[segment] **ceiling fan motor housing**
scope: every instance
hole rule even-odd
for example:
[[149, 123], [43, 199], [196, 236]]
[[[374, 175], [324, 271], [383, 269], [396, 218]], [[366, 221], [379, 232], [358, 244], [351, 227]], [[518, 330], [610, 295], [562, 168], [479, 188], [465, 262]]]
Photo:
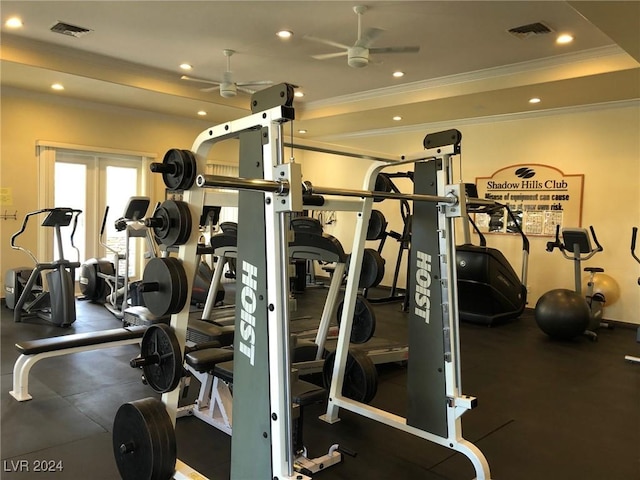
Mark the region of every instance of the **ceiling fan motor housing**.
[[231, 98], [236, 96], [237, 94], [237, 87], [235, 83], [229, 82], [225, 82], [220, 85], [220, 95], [225, 98]]
[[367, 66], [369, 62], [369, 49], [362, 47], [355, 46], [348, 49], [348, 64], [350, 67], [359, 68]]

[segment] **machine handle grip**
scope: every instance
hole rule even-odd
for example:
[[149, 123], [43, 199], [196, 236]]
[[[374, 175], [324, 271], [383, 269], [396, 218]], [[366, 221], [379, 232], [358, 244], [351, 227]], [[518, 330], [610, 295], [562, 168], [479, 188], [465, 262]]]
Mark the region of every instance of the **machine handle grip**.
[[100, 231], [100, 235], [101, 237], [104, 233], [105, 228], [109, 210], [109, 206], [106, 206]]
[[45, 212], [51, 211], [53, 209], [43, 209], [28, 213], [25, 217], [22, 225], [19, 231], [12, 235], [10, 244], [12, 248], [17, 249], [21, 248], [15, 245], [15, 239], [25, 231], [29, 218], [30, 217]]
[[593, 251], [597, 251], [599, 252], [603, 251], [603, 248], [598, 241], [593, 226], [590, 226], [591, 235], [592, 235], [595, 245], [596, 243], [596, 249]]
[[75, 246], [74, 241], [74, 237], [76, 232], [79, 216], [82, 212], [82, 211], [78, 209], [75, 209], [71, 211], [75, 214], [74, 218], [72, 231], [70, 235], [70, 241], [71, 247], [75, 249], [77, 253], [78, 261], [79, 263], [80, 257], [80, 253], [79, 249]]

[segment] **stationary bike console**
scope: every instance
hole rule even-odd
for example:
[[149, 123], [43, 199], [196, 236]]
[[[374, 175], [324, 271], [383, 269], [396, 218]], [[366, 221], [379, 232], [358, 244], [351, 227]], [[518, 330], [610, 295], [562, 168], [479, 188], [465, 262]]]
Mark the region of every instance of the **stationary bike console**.
[[587, 254], [593, 251], [587, 230], [583, 228], [564, 228], [562, 231], [563, 241], [565, 248], [573, 253], [576, 244], [579, 246], [579, 252], [582, 254]]

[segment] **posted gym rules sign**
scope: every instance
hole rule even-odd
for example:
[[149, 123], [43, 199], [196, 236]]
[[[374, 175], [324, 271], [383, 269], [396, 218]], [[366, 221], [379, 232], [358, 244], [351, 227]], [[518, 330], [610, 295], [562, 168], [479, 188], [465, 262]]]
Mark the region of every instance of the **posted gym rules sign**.
[[[584, 178], [584, 174], [567, 174], [554, 167], [538, 164], [529, 164], [525, 165], [512, 165], [494, 172], [491, 177], [477, 177], [476, 182], [479, 197], [496, 201], [507, 205], [520, 220], [522, 230], [528, 235], [555, 235], [555, 225], [576, 227], [581, 226], [582, 201]], [[484, 215], [476, 221], [483, 232], [510, 232], [507, 218]]]

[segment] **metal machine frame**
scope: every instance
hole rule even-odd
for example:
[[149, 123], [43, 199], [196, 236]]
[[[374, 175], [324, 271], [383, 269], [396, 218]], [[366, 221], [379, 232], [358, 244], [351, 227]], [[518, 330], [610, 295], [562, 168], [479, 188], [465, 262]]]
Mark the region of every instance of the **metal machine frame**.
[[[461, 415], [476, 404], [475, 398], [462, 395], [456, 290], [455, 253], [454, 218], [466, 214], [463, 187], [452, 183], [450, 157], [459, 152], [459, 142], [442, 141], [451, 131], [435, 137], [437, 145], [401, 162], [374, 161], [360, 190], [314, 187], [307, 182], [304, 187], [308, 194], [339, 197], [325, 201], [323, 209], [357, 211], [358, 216], [327, 411], [324, 420], [337, 422], [339, 408], [344, 408], [464, 454], [473, 464], [478, 480], [490, 479], [489, 465], [481, 451], [461, 436]], [[291, 362], [289, 347], [289, 307], [288, 248], [290, 212], [303, 210], [303, 186], [300, 165], [293, 162], [285, 163], [283, 124], [293, 119], [293, 108], [276, 100], [270, 103], [278, 105], [243, 118], [207, 129], [196, 138], [193, 147], [199, 172], [204, 171], [207, 154], [214, 143], [232, 138], [240, 140], [239, 178], [199, 175], [196, 180], [197, 186], [185, 191], [183, 197], [195, 219], [204, 205], [217, 205], [218, 195], [230, 189], [238, 191], [238, 242], [235, 355], [234, 360], [233, 430], [231, 456], [231, 479], [255, 478], [302, 479], [309, 478], [295, 471], [292, 435]], [[407, 419], [343, 398], [341, 394], [366, 232], [374, 196], [417, 201], [425, 216], [424, 225], [415, 226], [411, 260], [415, 270], [408, 293], [412, 298], [410, 328], [412, 332], [410, 346], [416, 345], [416, 366], [409, 365], [409, 395], [415, 400]], [[415, 194], [373, 192], [377, 173], [386, 166], [414, 162], [426, 181], [417, 183]], [[198, 231], [194, 223], [191, 238], [177, 251], [188, 279], [195, 278]], [[190, 309], [187, 304], [180, 312], [171, 316], [171, 325], [183, 352]], [[181, 390], [177, 388], [161, 396], [171, 419], [175, 424]], [[189, 478], [188, 468], [178, 461], [174, 479]], [[191, 294], [192, 282], [188, 281], [187, 297]], [[251, 461], [247, 461], [247, 452], [251, 452]], [[414, 344], [425, 340], [429, 345]]]

